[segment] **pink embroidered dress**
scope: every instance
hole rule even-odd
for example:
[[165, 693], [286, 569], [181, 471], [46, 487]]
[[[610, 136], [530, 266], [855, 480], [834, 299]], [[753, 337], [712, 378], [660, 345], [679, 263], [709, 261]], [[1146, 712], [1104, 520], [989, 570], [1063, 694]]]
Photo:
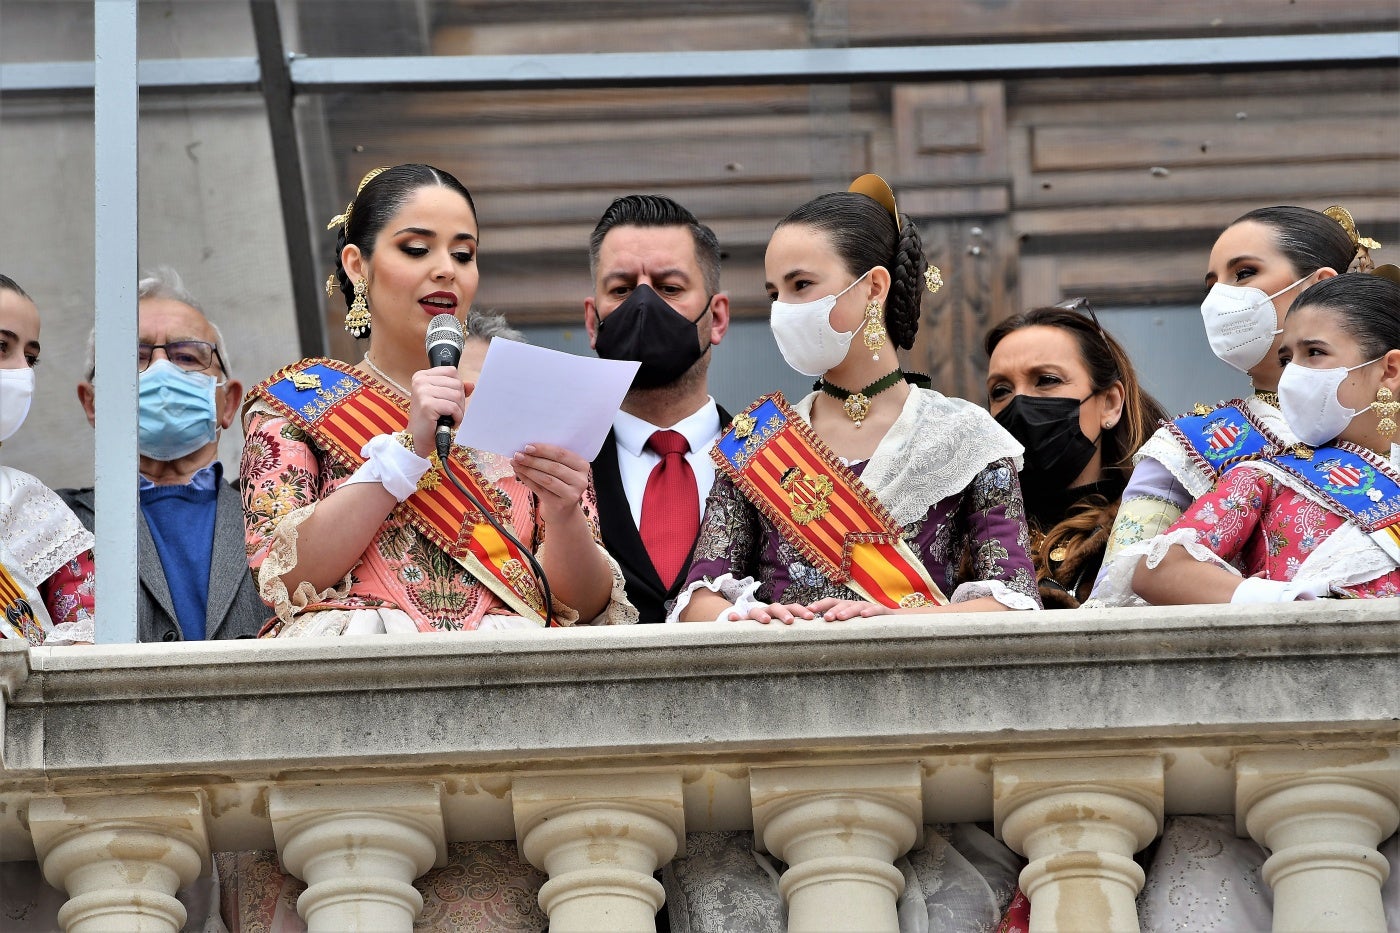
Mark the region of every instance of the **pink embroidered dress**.
[[1226, 568], [1242, 576], [1290, 582], [1296, 579], [1328, 582], [1335, 597], [1375, 598], [1400, 596], [1400, 567], [1369, 537], [1295, 477], [1268, 462], [1245, 462], [1229, 470], [1212, 490], [1197, 500], [1164, 534], [1132, 546], [1122, 553], [1131, 558], [1115, 565], [1096, 592], [1109, 605], [1141, 604], [1131, 589], [1131, 576], [1139, 557], [1146, 556], [1151, 567], [1157, 564], [1172, 545], [1182, 545], [1194, 558]]
[[[240, 469], [249, 560], [258, 580], [260, 594], [278, 616], [264, 631], [264, 637], [421, 631], [426, 632], [535, 627], [537, 623], [521, 618], [469, 572], [408, 522], [403, 504], [389, 515], [357, 564], [337, 585], [317, 594], [307, 582], [290, 595], [279, 577], [296, 566], [297, 528], [314, 512], [315, 506], [348, 479], [352, 471], [327, 456], [305, 432], [254, 395], [244, 410], [245, 440]], [[510, 502], [509, 525], [516, 537], [538, 555], [545, 544], [545, 528], [536, 513], [533, 494], [515, 478], [506, 458], [475, 450], [469, 452], [482, 476], [505, 493]], [[614, 580], [610, 603], [598, 624], [635, 622], [636, 614], [623, 595], [621, 571], [608, 557]], [[599, 538], [594, 493], [590, 484], [582, 505], [596, 542]], [[557, 618], [567, 625], [577, 620], [577, 615], [556, 601]], [[394, 393], [368, 376], [360, 378], [386, 396]]]

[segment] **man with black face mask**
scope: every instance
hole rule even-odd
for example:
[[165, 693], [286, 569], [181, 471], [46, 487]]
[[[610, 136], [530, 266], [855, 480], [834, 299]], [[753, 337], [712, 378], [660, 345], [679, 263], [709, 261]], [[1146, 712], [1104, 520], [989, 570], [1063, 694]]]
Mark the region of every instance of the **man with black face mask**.
[[730, 417], [709, 397], [707, 380], [711, 348], [719, 344], [729, 324], [729, 298], [719, 291], [719, 248], [714, 233], [674, 200], [657, 195], [630, 195], [616, 199], [603, 214], [590, 238], [590, 263], [595, 293], [584, 301], [586, 327], [593, 348], [602, 358], [640, 361], [641, 368], [614, 422], [613, 430], [592, 465], [603, 544], [622, 567], [629, 599], [640, 612], [640, 622], [661, 622], [684, 577], [715, 471], [708, 452]]

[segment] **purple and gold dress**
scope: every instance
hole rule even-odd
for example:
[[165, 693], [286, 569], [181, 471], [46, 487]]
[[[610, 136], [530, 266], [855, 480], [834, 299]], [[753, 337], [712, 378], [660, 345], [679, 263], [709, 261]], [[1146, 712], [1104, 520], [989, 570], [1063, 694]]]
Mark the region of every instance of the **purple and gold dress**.
[[[941, 590], [955, 603], [990, 595], [1010, 609], [1037, 609], [1040, 605], [1017, 469], [1021, 446], [982, 409], [968, 402], [918, 388], [912, 389], [900, 414], [869, 460], [849, 465], [903, 528], [903, 536]], [[674, 621], [697, 589], [709, 589], [741, 607], [775, 602], [807, 604], [826, 597], [853, 599], [860, 597], [813, 566], [727, 478], [719, 476], [712, 489], [684, 589], [668, 619]], [[792, 410], [810, 422], [815, 392], [794, 405]]]

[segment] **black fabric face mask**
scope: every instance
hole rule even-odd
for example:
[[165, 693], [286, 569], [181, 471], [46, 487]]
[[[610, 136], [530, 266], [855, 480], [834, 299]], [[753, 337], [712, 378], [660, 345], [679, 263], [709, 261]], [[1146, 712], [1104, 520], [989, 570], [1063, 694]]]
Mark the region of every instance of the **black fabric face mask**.
[[994, 418], [1026, 448], [1021, 479], [1027, 499], [1059, 493], [1069, 488], [1092, 458], [1097, 448], [1097, 441], [1090, 441], [1080, 430], [1079, 413], [1083, 401], [1068, 397], [1038, 397], [1018, 395]]
[[[698, 321], [691, 321], [674, 309], [647, 284], [639, 284], [617, 308], [598, 322], [595, 352], [604, 359], [639, 361], [641, 366], [632, 384], [633, 388], [653, 388], [669, 384], [680, 378], [709, 349], [700, 345]], [[710, 306], [708, 302], [699, 319], [709, 312]]]

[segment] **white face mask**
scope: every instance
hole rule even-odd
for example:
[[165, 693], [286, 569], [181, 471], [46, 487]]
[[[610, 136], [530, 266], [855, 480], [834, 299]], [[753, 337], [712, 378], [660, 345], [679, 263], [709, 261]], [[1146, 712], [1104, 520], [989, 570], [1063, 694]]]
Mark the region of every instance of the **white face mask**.
[[855, 332], [838, 332], [831, 325], [830, 316], [839, 298], [870, 274], [870, 270], [858, 278], [839, 293], [804, 303], [772, 302], [770, 325], [783, 358], [797, 372], [810, 376], [819, 376], [840, 363], [844, 358]]
[[1335, 439], [1363, 409], [1353, 410], [1341, 404], [1337, 393], [1348, 372], [1370, 365], [1377, 359], [1356, 366], [1313, 369], [1291, 362], [1285, 366], [1278, 388], [1280, 408], [1286, 420], [1300, 441], [1308, 446], [1317, 447]]
[[1201, 305], [1205, 329], [1212, 350], [1219, 359], [1236, 369], [1246, 373], [1264, 359], [1273, 343], [1273, 338], [1281, 332], [1278, 313], [1273, 304], [1273, 299], [1296, 287], [1309, 277], [1305, 276], [1270, 296], [1253, 286], [1233, 286], [1216, 282]]
[[25, 420], [30, 408], [35, 382], [33, 368], [26, 367], [19, 369], [0, 369], [0, 443], [8, 439], [18, 430]]

